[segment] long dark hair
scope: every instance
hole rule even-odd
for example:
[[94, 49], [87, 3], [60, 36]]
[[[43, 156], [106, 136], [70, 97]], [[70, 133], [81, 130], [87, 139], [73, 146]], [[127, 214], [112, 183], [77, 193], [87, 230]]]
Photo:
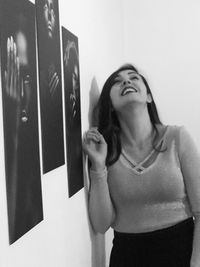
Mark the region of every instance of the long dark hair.
[[121, 149], [120, 132], [121, 130], [119, 121], [116, 113], [113, 108], [110, 96], [110, 92], [113, 85], [114, 85], [116, 76], [122, 71], [127, 70], [131, 70], [139, 74], [143, 81], [145, 85], [147, 90], [147, 94], [150, 94], [152, 101], [149, 103], [147, 103], [147, 107], [151, 122], [154, 129], [156, 133], [154, 140], [155, 140], [158, 134], [158, 130], [156, 126], [158, 124], [162, 125], [158, 113], [157, 108], [155, 103], [149, 86], [144, 76], [140, 74], [136, 68], [131, 64], [126, 64], [122, 66], [109, 76], [104, 85], [101, 93], [97, 107], [98, 117], [98, 130], [103, 136], [108, 146], [108, 152], [106, 162], [107, 166], [111, 165], [117, 161], [121, 153]]

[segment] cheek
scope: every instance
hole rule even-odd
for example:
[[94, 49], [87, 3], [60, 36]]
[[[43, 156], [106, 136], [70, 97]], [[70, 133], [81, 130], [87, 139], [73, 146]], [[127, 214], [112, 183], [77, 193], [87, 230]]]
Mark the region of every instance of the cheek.
[[142, 83], [141, 83], [138, 85], [141, 91], [141, 93], [146, 99], [147, 97], [147, 90], [146, 86]]
[[76, 86], [76, 82], [74, 78], [72, 76], [72, 82], [73, 90], [74, 90]]
[[110, 98], [113, 108], [117, 110], [119, 108], [120, 104], [119, 97], [115, 89], [113, 90], [111, 90], [110, 94]]
[[52, 26], [53, 31], [55, 27], [55, 18], [56, 17], [52, 16], [51, 20]]
[[115, 93], [117, 92], [113, 91], [116, 89], [114, 88], [112, 88], [110, 92], [110, 98], [112, 103], [114, 103], [116, 98], [116, 94]]
[[45, 9], [44, 13], [43, 13], [46, 24], [48, 23], [48, 11], [46, 10]]

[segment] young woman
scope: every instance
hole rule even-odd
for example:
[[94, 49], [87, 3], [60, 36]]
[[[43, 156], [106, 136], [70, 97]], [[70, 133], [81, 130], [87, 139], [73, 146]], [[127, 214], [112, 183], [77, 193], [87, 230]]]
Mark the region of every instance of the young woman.
[[83, 147], [91, 162], [90, 172], [91, 184], [89, 198], [89, 212], [92, 225], [95, 231], [103, 233], [111, 226], [114, 230], [113, 246], [110, 259], [110, 267], [200, 267], [200, 157], [192, 139], [184, 127], [174, 126], [166, 126], [161, 123], [151, 91], [145, 79], [133, 65], [124, 65], [108, 78], [103, 88], [99, 101], [99, 115], [98, 129], [92, 128], [86, 134], [83, 141]]

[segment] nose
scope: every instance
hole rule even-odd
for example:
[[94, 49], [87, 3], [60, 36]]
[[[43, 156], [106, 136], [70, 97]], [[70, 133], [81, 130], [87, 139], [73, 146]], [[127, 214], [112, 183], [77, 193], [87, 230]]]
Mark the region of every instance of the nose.
[[51, 11], [49, 7], [48, 9], [48, 19], [50, 22], [51, 18]]
[[131, 80], [128, 78], [126, 79], [124, 79], [123, 83], [124, 87], [127, 83], [128, 85], [131, 84]]

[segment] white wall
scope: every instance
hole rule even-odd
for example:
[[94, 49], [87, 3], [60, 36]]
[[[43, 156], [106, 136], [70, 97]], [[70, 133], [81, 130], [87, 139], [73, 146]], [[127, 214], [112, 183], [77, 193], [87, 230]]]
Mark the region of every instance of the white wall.
[[200, 107], [199, 103], [200, 95], [200, 70], [199, 66], [200, 62], [200, 18], [199, 14], [200, 6], [200, 2], [195, 0], [162, 0], [142, 0], [138, 1], [124, 0], [124, 13], [125, 21], [124, 25], [125, 45], [125, 60], [137, 65], [147, 77], [154, 94], [162, 119], [165, 124], [185, 124], [197, 140], [200, 133], [200, 122], [198, 117], [200, 112]]
[[[68, 198], [67, 177], [66, 165], [63, 166], [45, 175], [42, 175], [42, 185], [44, 216], [44, 220], [16, 242], [10, 247], [8, 241], [8, 231], [6, 193], [5, 181], [4, 160], [3, 126], [2, 117], [2, 98], [0, 93], [0, 164], [1, 169], [0, 190], [0, 249], [1, 253], [0, 262], [0, 267], [47, 267], [88, 267], [93, 265], [95, 267], [102, 267], [104, 262], [104, 238], [101, 236], [95, 236], [89, 228], [88, 221], [86, 203], [86, 195], [87, 191], [82, 190], [70, 199]], [[81, 84], [81, 97], [82, 125], [83, 133], [88, 127], [89, 91], [97, 89], [92, 81], [95, 76], [97, 85], [101, 87], [107, 76], [117, 67], [123, 62], [123, 46], [121, 16], [122, 18], [122, 10], [120, 0], [75, 0], [71, 1], [63, 0], [59, 0], [60, 10], [60, 25], [65, 27], [79, 37], [80, 66]]]

